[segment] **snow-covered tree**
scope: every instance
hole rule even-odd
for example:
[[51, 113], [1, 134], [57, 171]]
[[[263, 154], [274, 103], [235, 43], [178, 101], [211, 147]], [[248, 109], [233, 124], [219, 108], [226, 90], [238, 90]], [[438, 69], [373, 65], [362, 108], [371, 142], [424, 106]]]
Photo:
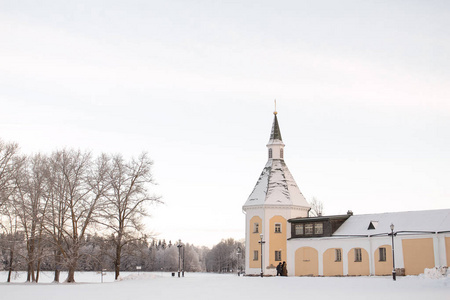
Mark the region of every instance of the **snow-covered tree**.
[[13, 177], [14, 173], [14, 169], [16, 165], [14, 159], [17, 156], [19, 148], [17, 143], [7, 143], [0, 139], [0, 207], [5, 203], [14, 189], [14, 181]]
[[[109, 182], [106, 177], [108, 164], [108, 160], [106, 156], [102, 155], [93, 163], [90, 152], [85, 152], [70, 150], [62, 150], [52, 154], [50, 158], [52, 169], [50, 181], [53, 185], [51, 195], [50, 209], [51, 213], [47, 214], [45, 230], [53, 237], [53, 241], [56, 249], [57, 268], [62, 265], [68, 269], [68, 273], [67, 282], [75, 282], [74, 274], [79, 260], [79, 251], [91, 225], [94, 221], [96, 211], [102, 203], [103, 196], [109, 185]], [[59, 280], [56, 275], [55, 273], [55, 280]], [[62, 255], [63, 261], [59, 261]]]
[[122, 250], [124, 246], [132, 242], [145, 239], [145, 235], [143, 235], [143, 225], [141, 221], [142, 217], [147, 216], [146, 205], [150, 203], [160, 202], [160, 198], [149, 194], [149, 186], [154, 183], [151, 169], [153, 162], [149, 159], [148, 154], [144, 152], [136, 159], [126, 162], [121, 155], [114, 156], [109, 163], [107, 174], [107, 179], [109, 183], [109, 187], [105, 192], [105, 203], [100, 208], [100, 217], [97, 221], [106, 227], [107, 232], [112, 232], [111, 239], [115, 249], [114, 263], [115, 275], [116, 280], [119, 276], [121, 268]]

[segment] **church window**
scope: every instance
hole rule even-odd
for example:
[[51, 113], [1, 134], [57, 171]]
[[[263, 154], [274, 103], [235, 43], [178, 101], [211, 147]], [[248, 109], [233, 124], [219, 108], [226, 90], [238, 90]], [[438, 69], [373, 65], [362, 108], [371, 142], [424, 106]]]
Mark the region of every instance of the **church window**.
[[312, 235], [313, 233], [313, 224], [311, 223], [306, 223], [304, 229], [305, 227], [305, 235]]
[[259, 233], [259, 223], [254, 223], [254, 229], [253, 233]]
[[281, 225], [282, 224], [279, 223], [275, 224], [275, 233], [281, 233]]
[[303, 224], [296, 224], [295, 227], [295, 235], [303, 235], [304, 233], [304, 228]]
[[382, 247], [380, 248], [379, 249], [379, 261], [384, 261], [382, 262], [386, 261], [386, 248]]
[[335, 249], [335, 262], [341, 262], [342, 256], [341, 249]]
[[315, 223], [314, 226], [314, 233], [315, 235], [319, 235], [323, 234], [323, 223]]
[[253, 258], [253, 260], [258, 260], [259, 259], [259, 255], [258, 250], [254, 250], [253, 255], [254, 253]]
[[281, 251], [275, 251], [275, 261], [281, 261]]
[[280, 150], [280, 158], [283, 158], [284, 154], [284, 150], [282, 147]]
[[362, 260], [362, 255], [361, 248], [355, 248], [354, 251], [355, 258], [355, 262], [361, 262]]
[[272, 158], [272, 150], [273, 149], [269, 148], [269, 158]]

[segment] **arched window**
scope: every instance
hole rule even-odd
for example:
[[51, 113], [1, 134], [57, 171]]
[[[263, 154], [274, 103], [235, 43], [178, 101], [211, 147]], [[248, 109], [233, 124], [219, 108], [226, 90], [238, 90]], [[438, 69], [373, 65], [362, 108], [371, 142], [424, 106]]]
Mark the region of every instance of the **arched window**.
[[284, 154], [284, 150], [282, 147], [280, 150], [280, 158], [284, 159], [283, 158]]
[[273, 149], [269, 148], [269, 158], [272, 158], [272, 150]]

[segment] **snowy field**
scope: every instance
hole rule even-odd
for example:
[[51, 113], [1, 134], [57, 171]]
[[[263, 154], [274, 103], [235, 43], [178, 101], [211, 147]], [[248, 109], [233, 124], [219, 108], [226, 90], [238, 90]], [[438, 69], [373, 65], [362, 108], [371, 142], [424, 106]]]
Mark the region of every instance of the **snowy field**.
[[[52, 273], [41, 273], [41, 283], [37, 284], [24, 283], [26, 273], [18, 273], [12, 284], [5, 283], [7, 272], [0, 272], [0, 299], [22, 300], [29, 299], [64, 300], [113, 299], [180, 299], [184, 300], [197, 299], [231, 300], [236, 299], [270, 299], [275, 300], [298, 299], [379, 299], [387, 297], [391, 299], [450, 299], [450, 277], [438, 279], [433, 279], [416, 276], [399, 277], [395, 283], [390, 277], [341, 277], [337, 278], [287, 277], [239, 277], [235, 275], [208, 274], [202, 273], [186, 273], [184, 278], [171, 277], [171, 273], [123, 273], [123, 280], [114, 282], [112, 272], [104, 276], [104, 283], [102, 283], [100, 274], [93, 272], [76, 273], [77, 284], [51, 284]], [[66, 274], [61, 274], [63, 280]]]

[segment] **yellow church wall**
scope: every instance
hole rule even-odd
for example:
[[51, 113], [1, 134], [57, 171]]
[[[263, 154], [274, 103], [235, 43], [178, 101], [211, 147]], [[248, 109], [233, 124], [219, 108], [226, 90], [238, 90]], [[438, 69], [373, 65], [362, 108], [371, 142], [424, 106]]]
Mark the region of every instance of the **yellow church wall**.
[[402, 242], [403, 254], [405, 270], [405, 275], [417, 275], [423, 273], [425, 268], [433, 268], [435, 265], [434, 257], [433, 240], [432, 238], [425, 238], [421, 239], [403, 239]]
[[[342, 258], [340, 261], [336, 261], [336, 256], [335, 252], [336, 248], [330, 248], [325, 251], [323, 255], [323, 275], [326, 276], [343, 276], [343, 265]], [[342, 248], [341, 250], [340, 248], [341, 252], [342, 254]]]
[[318, 252], [316, 249], [309, 247], [302, 247], [297, 249], [295, 253], [295, 276], [318, 276]]
[[[281, 262], [286, 261], [287, 233], [287, 224], [286, 219], [281, 216], [275, 216], [270, 219], [269, 224], [270, 227], [269, 232], [269, 268], [274, 268]], [[281, 251], [281, 261], [275, 261], [275, 251]], [[275, 224], [281, 224], [281, 232], [275, 232]]]
[[450, 267], [450, 237], [445, 237], [445, 241], [446, 257], [447, 267]]
[[[390, 245], [382, 245], [375, 250], [374, 255], [375, 271], [375, 275], [380, 275], [378, 276], [387, 275], [391, 275], [393, 266], [392, 259], [392, 249]], [[386, 250], [386, 260], [384, 261], [380, 261], [380, 248], [385, 248]]]
[[[260, 235], [262, 232], [262, 220], [259, 216], [255, 216], [250, 219], [249, 227], [249, 241], [250, 239], [249, 248], [249, 257], [248, 255], [249, 261], [249, 267], [252, 268], [260, 268], [261, 266], [260, 255], [261, 257], [261, 247], [258, 241], [260, 241]], [[258, 251], [258, 255], [257, 259], [254, 259], [254, 250]], [[258, 224], [258, 232], [255, 232], [255, 224]]]
[[352, 248], [348, 253], [348, 275], [353, 276], [365, 276], [370, 275], [369, 257], [368, 253], [365, 249], [361, 248], [361, 257], [361, 261], [355, 261], [355, 249], [358, 249], [356, 248]]

